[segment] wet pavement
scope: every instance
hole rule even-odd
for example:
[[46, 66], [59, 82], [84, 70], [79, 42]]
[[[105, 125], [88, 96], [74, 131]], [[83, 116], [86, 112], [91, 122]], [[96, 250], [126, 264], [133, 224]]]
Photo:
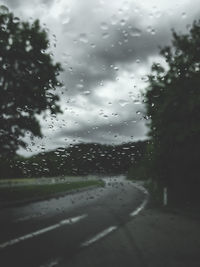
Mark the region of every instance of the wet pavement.
[[33, 203], [19, 207], [1, 209], [0, 214], [0, 262], [2, 267], [83, 267], [108, 267], [112, 266], [119, 267], [189, 267], [200, 267], [200, 220], [165, 210], [154, 209], [148, 205], [148, 194], [140, 185], [124, 180], [124, 177], [105, 178], [106, 188], [97, 188], [87, 191], [43, 201]]
[[124, 180], [124, 177], [114, 177], [105, 179], [106, 185], [104, 188], [97, 188], [87, 191], [74, 194], [33, 203], [24, 206], [13, 208], [5, 208], [0, 211], [0, 226], [2, 230], [0, 237], [0, 260], [4, 267], [11, 266], [35, 266], [57, 266], [51, 262], [58, 258], [62, 261], [68, 261], [82, 250], [90, 246], [109, 235], [123, 225], [132, 219], [130, 214], [137, 210], [146, 200], [147, 194], [134, 186], [132, 182]]

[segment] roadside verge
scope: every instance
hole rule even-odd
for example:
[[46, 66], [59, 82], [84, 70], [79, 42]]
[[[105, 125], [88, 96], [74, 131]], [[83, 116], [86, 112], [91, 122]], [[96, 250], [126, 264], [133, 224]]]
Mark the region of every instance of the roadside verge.
[[55, 198], [64, 196], [67, 194], [73, 194], [75, 193], [93, 189], [96, 187], [103, 187], [105, 183], [101, 180], [94, 180], [90, 181], [69, 182], [54, 184], [32, 185], [21, 186], [13, 187], [0, 187], [0, 208], [10, 207], [23, 205], [29, 203], [43, 200], [47, 200], [51, 198]]

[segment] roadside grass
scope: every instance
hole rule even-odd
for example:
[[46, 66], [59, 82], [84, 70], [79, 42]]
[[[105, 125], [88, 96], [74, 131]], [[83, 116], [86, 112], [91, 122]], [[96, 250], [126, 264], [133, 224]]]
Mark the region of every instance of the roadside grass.
[[30, 183], [34, 183], [37, 179], [38, 178], [13, 178], [11, 179], [0, 179], [0, 186], [3, 185], [12, 185], [22, 183], [26, 184]]
[[63, 193], [68, 191], [75, 190], [88, 187], [95, 186], [103, 187], [104, 186], [104, 182], [100, 180], [89, 180], [85, 181], [69, 182], [53, 184], [31, 185], [14, 186], [6, 187], [0, 187], [0, 201], [19, 201], [37, 198], [44, 197], [53, 196], [54, 194]]

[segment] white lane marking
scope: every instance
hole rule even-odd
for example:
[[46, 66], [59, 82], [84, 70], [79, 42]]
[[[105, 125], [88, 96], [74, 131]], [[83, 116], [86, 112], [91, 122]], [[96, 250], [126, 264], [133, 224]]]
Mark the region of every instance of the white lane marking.
[[146, 198], [142, 203], [137, 209], [130, 213], [130, 217], [131, 215], [132, 217], [138, 215], [140, 211], [144, 209], [148, 201]]
[[63, 220], [58, 223], [42, 229], [36, 231], [23, 236], [17, 238], [6, 242], [1, 244], [0, 245], [0, 249], [7, 248], [5, 247], [11, 246], [20, 242], [34, 237], [47, 232], [55, 229], [67, 224], [72, 224], [77, 222], [83, 219], [88, 216], [87, 214], [83, 214], [83, 215]]
[[129, 214], [131, 217], [132, 215], [132, 217], [137, 215], [144, 209], [148, 202], [149, 193], [142, 185], [136, 184], [134, 182], [134, 187], [138, 188], [139, 190], [143, 192], [146, 196], [146, 197], [140, 206], [135, 210]]
[[116, 226], [112, 226], [108, 228], [96, 235], [94, 237], [87, 241], [81, 244], [81, 247], [85, 247], [90, 245], [95, 242], [104, 237], [113, 231], [117, 229], [117, 227]]
[[141, 185], [134, 183], [133, 182], [134, 187], [135, 187], [142, 191], [144, 194], [149, 195], [148, 191]]

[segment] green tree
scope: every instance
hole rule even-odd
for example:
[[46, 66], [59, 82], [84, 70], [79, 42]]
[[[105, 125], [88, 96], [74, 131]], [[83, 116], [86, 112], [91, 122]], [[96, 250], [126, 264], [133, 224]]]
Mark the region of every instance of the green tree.
[[190, 194], [189, 199], [195, 198], [199, 195], [196, 189], [199, 188], [200, 182], [199, 174], [200, 172], [200, 159], [199, 155], [200, 151], [200, 22], [195, 21], [187, 34], [178, 34], [173, 31], [172, 45], [161, 49], [160, 53], [164, 58], [168, 66], [165, 68], [159, 64], [152, 64], [152, 72], [149, 76], [149, 86], [146, 93], [147, 109], [147, 115], [151, 117], [150, 128], [149, 134], [152, 139], [153, 147], [153, 169], [156, 173], [158, 179], [162, 179], [164, 183], [168, 185], [176, 195], [186, 196]]
[[51, 114], [61, 112], [57, 102], [59, 99], [55, 92], [55, 88], [61, 86], [58, 80], [59, 73], [62, 69], [59, 63], [54, 63], [49, 49], [49, 42], [47, 34], [41, 27], [38, 19], [31, 24], [21, 21], [10, 12], [6, 6], [0, 6], [0, 157], [14, 156], [19, 147], [26, 147], [26, 143], [22, 139], [28, 132], [33, 136], [41, 137], [42, 135], [39, 122], [36, 115], [48, 110]]

